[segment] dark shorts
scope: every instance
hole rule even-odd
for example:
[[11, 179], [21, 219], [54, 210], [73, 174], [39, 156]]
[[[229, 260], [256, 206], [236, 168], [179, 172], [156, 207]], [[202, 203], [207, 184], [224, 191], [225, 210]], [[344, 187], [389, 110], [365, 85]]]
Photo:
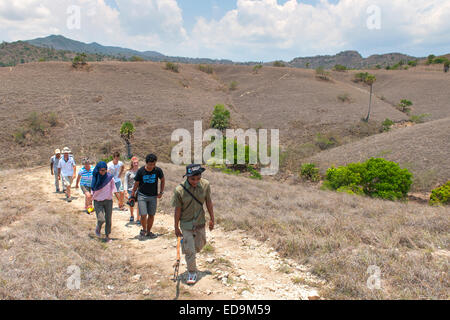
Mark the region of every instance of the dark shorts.
[[155, 216], [156, 212], [157, 204], [157, 198], [156, 196], [152, 197], [151, 196], [147, 196], [139, 192], [138, 193], [138, 199], [139, 215], [142, 216], [150, 215], [151, 216]]

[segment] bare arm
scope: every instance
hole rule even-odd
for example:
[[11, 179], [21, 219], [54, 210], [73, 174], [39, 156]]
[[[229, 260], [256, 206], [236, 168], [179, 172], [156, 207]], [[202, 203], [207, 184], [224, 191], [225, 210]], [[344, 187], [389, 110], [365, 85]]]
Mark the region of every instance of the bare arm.
[[161, 183], [160, 192], [158, 196], [158, 198], [162, 198], [162, 195], [164, 191], [165, 187], [165, 178], [163, 178], [165, 177], [161, 178]]
[[81, 177], [80, 173], [77, 178], [75, 189], [76, 188], [80, 187], [79, 186], [79, 184]]
[[53, 164], [53, 163], [50, 164], [51, 174], [54, 175]]
[[211, 200], [207, 200], [206, 203], [207, 208], [210, 216], [210, 221], [209, 226], [211, 232], [214, 228], [215, 222], [213, 206], [213, 202]]

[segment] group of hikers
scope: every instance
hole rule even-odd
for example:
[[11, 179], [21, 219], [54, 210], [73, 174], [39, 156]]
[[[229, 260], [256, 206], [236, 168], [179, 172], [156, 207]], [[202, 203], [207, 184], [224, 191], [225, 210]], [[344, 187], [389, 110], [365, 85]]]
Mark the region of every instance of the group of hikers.
[[[50, 161], [50, 167], [51, 173], [54, 177], [56, 193], [64, 192], [68, 202], [72, 201], [71, 187], [75, 180], [75, 188], [81, 190], [85, 197], [85, 211], [89, 214], [95, 211], [97, 219], [97, 225], [95, 229], [96, 236], [100, 238], [103, 225], [105, 225], [105, 241], [109, 243], [112, 241], [110, 237], [112, 225], [113, 197], [117, 198], [119, 211], [128, 211], [124, 202], [126, 198], [131, 215], [128, 221], [143, 226], [138, 236], [154, 239], [158, 236], [151, 232], [156, 214], [158, 201], [164, 196], [165, 180], [163, 170], [156, 166], [157, 156], [153, 154], [147, 155], [144, 166], [139, 167], [139, 159], [135, 157], [131, 158], [129, 168], [125, 173], [125, 164], [120, 160], [120, 152], [115, 152], [111, 161], [107, 163], [103, 161], [98, 162], [94, 168], [90, 158], [83, 158], [82, 166], [77, 175], [76, 163], [70, 149], [66, 147], [62, 150], [56, 149]], [[191, 164], [186, 167], [186, 180], [175, 188], [172, 199], [172, 205], [175, 209], [174, 218], [175, 235], [182, 238], [182, 251], [185, 256], [188, 274], [186, 280], [187, 284], [195, 284], [197, 280], [196, 253], [200, 252], [206, 244], [206, 235], [205, 231], [206, 223], [205, 211], [203, 207], [205, 203], [210, 216], [209, 229], [214, 230], [214, 213], [209, 182], [201, 177], [205, 169], [200, 164]], [[137, 203], [136, 219], [134, 215], [135, 203]], [[61, 181], [62, 191], [59, 186]]]

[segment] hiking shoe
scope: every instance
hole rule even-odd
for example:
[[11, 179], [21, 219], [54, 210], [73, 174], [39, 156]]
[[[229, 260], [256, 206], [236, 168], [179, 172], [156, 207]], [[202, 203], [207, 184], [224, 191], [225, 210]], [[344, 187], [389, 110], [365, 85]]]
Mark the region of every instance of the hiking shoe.
[[136, 224], [138, 225], [142, 225], [141, 224], [140, 220], [137, 220]]
[[105, 241], [105, 243], [112, 243], [112, 239], [110, 238], [106, 238]]
[[157, 238], [157, 235], [151, 232], [147, 232], [146, 235], [146, 237], [150, 237], [148, 238], [153, 239]]
[[140, 236], [142, 237], [146, 236], [146, 231], [145, 230], [141, 230], [140, 232]]
[[67, 202], [70, 202], [68, 203], [72, 202], [72, 198], [67, 198]]
[[132, 217], [134, 216], [130, 217], [130, 222], [134, 222], [134, 217]]
[[100, 229], [97, 227], [96, 226], [95, 233], [97, 237], [101, 237]]
[[186, 283], [191, 285], [196, 283], [197, 281], [197, 273], [193, 272], [195, 273], [188, 272], [188, 275]]

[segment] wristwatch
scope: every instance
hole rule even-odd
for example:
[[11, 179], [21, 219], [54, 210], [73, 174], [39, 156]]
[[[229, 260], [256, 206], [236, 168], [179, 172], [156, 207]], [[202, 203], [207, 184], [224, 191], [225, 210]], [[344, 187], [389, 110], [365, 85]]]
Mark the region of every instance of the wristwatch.
[[161, 191], [160, 194], [163, 195], [164, 193], [164, 191]]

